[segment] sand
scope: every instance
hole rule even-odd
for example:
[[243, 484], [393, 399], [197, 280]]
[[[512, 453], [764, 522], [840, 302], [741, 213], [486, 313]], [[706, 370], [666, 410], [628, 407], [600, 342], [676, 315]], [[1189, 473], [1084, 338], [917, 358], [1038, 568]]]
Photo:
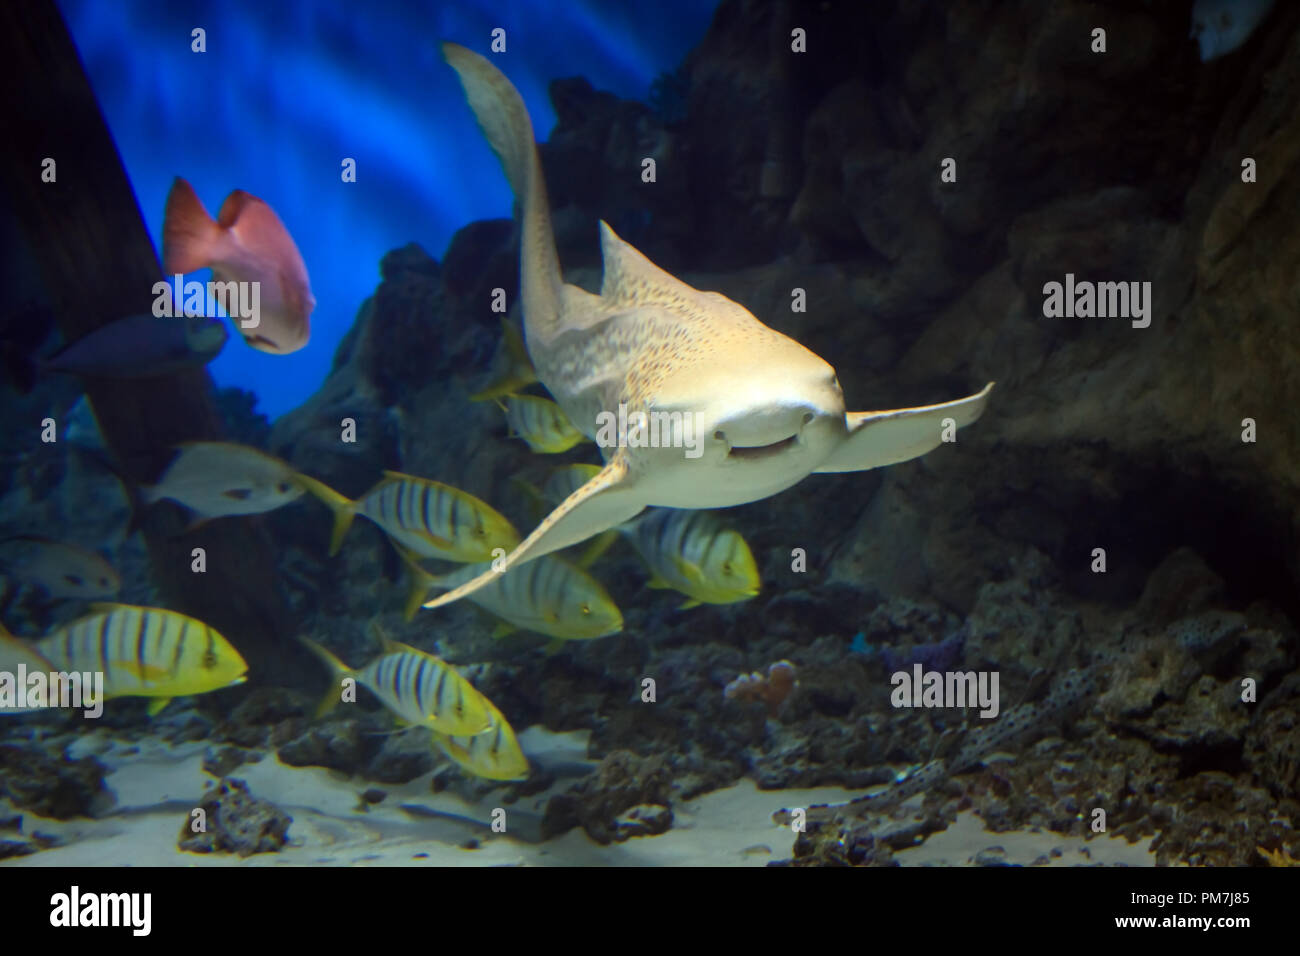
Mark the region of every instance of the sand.
[[[270, 754], [259, 763], [241, 766], [231, 775], [245, 781], [254, 796], [271, 801], [293, 816], [289, 845], [279, 852], [250, 856], [186, 853], [176, 847], [181, 827], [212, 777], [202, 771], [205, 744], [174, 747], [136, 742], [128, 745], [101, 736], [81, 743], [77, 753], [93, 753], [111, 769], [105, 780], [116, 796], [116, 808], [104, 818], [57, 821], [24, 813], [23, 832], [56, 835], [63, 845], [2, 862], [0, 866], [490, 866], [498, 865], [669, 866], [758, 866], [790, 856], [793, 834], [770, 819], [778, 808], [848, 800], [859, 794], [838, 788], [760, 791], [751, 780], [674, 805], [674, 826], [666, 833], [601, 847], [579, 829], [545, 842], [530, 842], [550, 791], [500, 805], [501, 789], [475, 801], [450, 790], [434, 794], [428, 774], [403, 785], [380, 785], [388, 797], [362, 813], [360, 794], [373, 784], [320, 768], [289, 767]], [[969, 865], [982, 850], [1001, 846], [1006, 863], [1029, 864], [1047, 857], [1047, 865], [1155, 865], [1148, 841], [1133, 845], [1105, 836], [1086, 841], [1048, 832], [988, 833], [977, 816], [967, 811], [948, 829], [895, 856], [902, 865]], [[579, 754], [586, 748], [583, 736], [531, 734], [528, 751]], [[497, 806], [505, 810], [506, 833], [493, 833], [484, 826]]]

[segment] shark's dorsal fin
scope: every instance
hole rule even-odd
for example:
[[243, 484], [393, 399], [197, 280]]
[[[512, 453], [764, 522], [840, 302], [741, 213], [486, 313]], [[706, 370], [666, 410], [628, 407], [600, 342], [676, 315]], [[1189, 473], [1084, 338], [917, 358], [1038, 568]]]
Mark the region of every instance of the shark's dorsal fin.
[[601, 297], [611, 303], [631, 305], [690, 303], [701, 295], [698, 291], [655, 265], [647, 257], [621, 238], [603, 220], [599, 222], [603, 267]]

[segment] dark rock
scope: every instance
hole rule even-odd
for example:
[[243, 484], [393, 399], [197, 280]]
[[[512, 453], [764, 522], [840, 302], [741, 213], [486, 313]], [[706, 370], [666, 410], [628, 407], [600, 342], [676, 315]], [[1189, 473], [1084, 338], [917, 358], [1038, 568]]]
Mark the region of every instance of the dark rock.
[[234, 853], [244, 858], [256, 853], [277, 852], [287, 843], [292, 817], [271, 803], [253, 796], [243, 781], [227, 777], [206, 793], [198, 808], [204, 812], [201, 821], [188, 813], [179, 835], [178, 844], [181, 851], [203, 853], [219, 852]]
[[542, 827], [543, 835], [556, 836], [580, 825], [595, 842], [606, 844], [618, 838], [620, 820], [631, 808], [649, 804], [667, 808], [669, 804], [672, 774], [668, 763], [661, 757], [643, 758], [626, 751], [616, 751], [605, 758], [594, 774], [563, 793], [551, 798], [546, 805]]
[[1007, 860], [1007, 854], [1004, 848], [999, 846], [994, 846], [982, 850], [976, 853], [974, 860], [975, 866], [992, 866], [997, 867], [1014, 865]]
[[672, 826], [673, 816], [671, 809], [665, 806], [653, 805], [643, 805], [634, 807], [620, 815], [615, 822], [614, 840], [621, 842], [633, 837], [652, 836], [666, 832]]
[[112, 797], [104, 788], [105, 767], [92, 757], [71, 760], [65, 757], [50, 758], [40, 748], [0, 745], [0, 794], [8, 798], [17, 807], [48, 818], [67, 819], [79, 816], [92, 816], [112, 802]]
[[281, 746], [277, 752], [280, 761], [292, 766], [321, 766], [349, 773], [359, 772], [366, 764], [377, 748], [373, 738], [365, 737], [357, 720], [345, 719], [312, 726], [300, 737]]
[[367, 778], [390, 784], [405, 783], [431, 771], [435, 765], [434, 751], [427, 732], [416, 730], [383, 738], [383, 746], [370, 761], [364, 772]]
[[218, 750], [209, 749], [204, 758], [203, 765], [203, 770], [215, 777], [220, 778], [228, 776], [230, 772], [247, 763], [256, 763], [262, 759], [262, 755], [255, 751], [248, 751], [234, 747], [225, 747]]
[[467, 314], [485, 317], [493, 314], [488, 310], [493, 288], [503, 288], [508, 303], [517, 298], [518, 282], [518, 247], [513, 219], [493, 219], [473, 222], [457, 231], [450, 242], [445, 256], [442, 277], [445, 295], [463, 305]]
[[28, 855], [38, 852], [39, 848], [29, 842], [24, 841], [0, 840], [0, 860]]

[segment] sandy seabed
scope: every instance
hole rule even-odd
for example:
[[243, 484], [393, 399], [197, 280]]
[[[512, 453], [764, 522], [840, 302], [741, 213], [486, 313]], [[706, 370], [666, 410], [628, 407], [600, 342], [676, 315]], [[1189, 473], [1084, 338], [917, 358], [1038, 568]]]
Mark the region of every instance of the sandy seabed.
[[[673, 806], [674, 824], [665, 834], [601, 846], [579, 829], [540, 843], [511, 835], [512, 816], [522, 830], [534, 832], [551, 790], [505, 805], [507, 833], [494, 833], [486, 826], [501, 790], [474, 801], [451, 789], [433, 794], [428, 773], [403, 785], [382, 785], [386, 799], [362, 812], [360, 794], [372, 784], [320, 768], [287, 766], [270, 754], [258, 763], [242, 765], [231, 775], [246, 782], [253, 796], [272, 802], [292, 816], [288, 845], [279, 852], [248, 856], [181, 852], [176, 844], [183, 824], [212, 778], [201, 769], [207, 747], [201, 743], [181, 746], [100, 740], [84, 747], [110, 768], [105, 781], [116, 797], [116, 807], [102, 818], [59, 821], [24, 812], [23, 830], [57, 837], [61, 845], [3, 862], [0, 866], [489, 866], [493, 865], [674, 866], [758, 866], [791, 856], [792, 834], [770, 818], [778, 808], [849, 800], [860, 793], [832, 787], [761, 792], [750, 779]], [[1042, 831], [988, 832], [975, 814], [966, 811], [945, 831], [931, 835], [923, 844], [894, 853], [901, 865], [970, 865], [981, 851], [1000, 846], [1006, 863], [1027, 865], [1047, 857], [1047, 865], [1155, 865], [1149, 839], [1131, 845], [1119, 838], [1100, 837], [1088, 840]], [[546, 735], [547, 746], [554, 749], [576, 735]], [[584, 750], [586, 740], [569, 740], [571, 752]]]

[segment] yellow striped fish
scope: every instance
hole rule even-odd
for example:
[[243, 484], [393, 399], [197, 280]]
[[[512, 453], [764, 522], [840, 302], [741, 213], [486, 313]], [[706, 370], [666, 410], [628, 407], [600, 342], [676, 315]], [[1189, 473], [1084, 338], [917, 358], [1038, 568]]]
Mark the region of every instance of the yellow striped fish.
[[483, 562], [492, 558], [497, 547], [508, 553], [521, 541], [519, 535], [509, 520], [479, 498], [440, 482], [385, 470], [383, 480], [354, 502], [313, 478], [299, 476], [304, 487], [331, 508], [335, 518], [329, 554], [336, 555], [356, 515], [361, 514], [379, 526], [394, 542], [423, 556], [458, 562]]
[[549, 476], [542, 489], [544, 495], [556, 506], [597, 475], [603, 469], [600, 465], [580, 463], [555, 468]]
[[648, 587], [676, 589], [691, 598], [680, 606], [687, 609], [703, 603], [724, 604], [745, 600], [758, 594], [761, 586], [758, 570], [749, 546], [738, 532], [724, 527], [709, 511], [653, 508], [619, 527], [653, 572]]
[[[4, 626], [0, 623], [0, 674], [16, 675], [8, 678], [16, 682], [20, 664], [29, 674], [37, 672], [47, 673], [55, 669], [29, 644], [13, 636]], [[9, 714], [31, 712], [45, 708], [28, 706], [19, 707], [14, 703], [0, 703], [0, 713]]]
[[475, 402], [498, 398], [515, 393], [538, 381], [536, 373], [527, 352], [522, 332], [519, 327], [502, 317], [502, 344], [495, 363], [501, 370], [484, 389], [470, 396], [470, 400]]
[[588, 440], [574, 425], [558, 404], [549, 399], [531, 395], [510, 395], [502, 402], [511, 436], [522, 438], [535, 453], [558, 454], [568, 450], [580, 442]]
[[[327, 665], [338, 679], [350, 677], [369, 690], [404, 723], [456, 735], [480, 734], [491, 728], [490, 702], [450, 665], [434, 655], [384, 638], [384, 653], [360, 669], [352, 669], [320, 645], [306, 638], [300, 638], [301, 642]], [[339, 690], [333, 689], [318, 714], [322, 714], [340, 700]]]
[[197, 619], [165, 609], [117, 604], [92, 605], [92, 613], [56, 630], [35, 643], [34, 648], [56, 671], [96, 671], [104, 673], [104, 699], [132, 696], [157, 698], [148, 709], [151, 715], [163, 709], [171, 698], [204, 693], [244, 683], [248, 666], [239, 653], [219, 632]]
[[434, 738], [440, 749], [464, 770], [478, 777], [504, 781], [525, 779], [530, 773], [529, 764], [509, 723], [495, 706], [488, 701], [493, 724], [487, 732], [471, 737], [457, 737], [434, 732]]
[[[546, 509], [547, 513], [592, 479], [602, 470], [601, 466], [583, 463], [564, 466], [556, 469], [550, 474], [541, 492], [551, 502], [551, 508]], [[587, 569], [597, 561], [618, 538], [619, 532], [617, 528], [611, 528], [590, 539], [580, 556], [575, 559], [575, 564], [580, 568]]]
[[[558, 641], [594, 639], [621, 631], [624, 623], [621, 612], [602, 584], [585, 571], [554, 555], [545, 555], [496, 576], [495, 580], [469, 596], [469, 600], [506, 622], [493, 636], [503, 636], [516, 628], [546, 635]], [[413, 579], [412, 593], [407, 606], [408, 618], [413, 615], [431, 589], [451, 589], [489, 569], [490, 564], [472, 565], [447, 575], [435, 576], [419, 567], [408, 552], [405, 557]]]

